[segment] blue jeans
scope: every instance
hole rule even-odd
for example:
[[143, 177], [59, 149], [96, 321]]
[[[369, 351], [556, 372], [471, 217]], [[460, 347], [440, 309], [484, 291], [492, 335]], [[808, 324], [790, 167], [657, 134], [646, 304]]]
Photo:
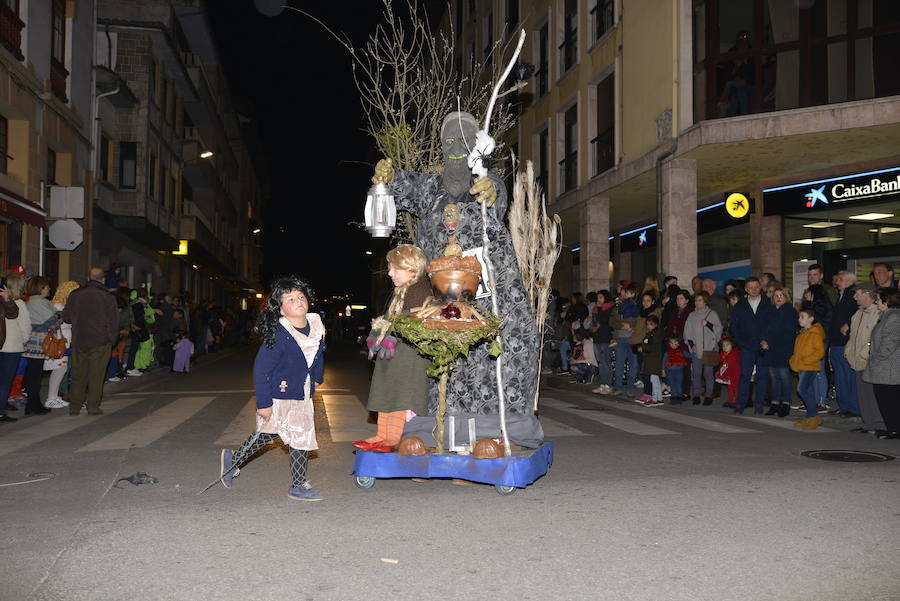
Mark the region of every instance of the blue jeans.
[[820, 405], [827, 405], [828, 383], [825, 365], [825, 359], [823, 358], [820, 362], [820, 368], [818, 372], [816, 372], [815, 385], [815, 394], [816, 402]]
[[740, 409], [746, 406], [750, 403], [750, 396], [751, 378], [754, 366], [756, 367], [756, 375], [755, 406], [760, 408], [764, 403], [765, 395], [768, 385], [768, 368], [764, 356], [761, 356], [756, 350], [741, 348], [741, 373], [739, 395], [737, 405]]
[[835, 346], [829, 348], [829, 354], [834, 376], [835, 389], [839, 408], [843, 412], [848, 412], [856, 415], [860, 415], [860, 410], [857, 392], [855, 373], [850, 366], [844, 354], [845, 346]]
[[567, 372], [569, 369], [569, 354], [571, 350], [571, 343], [567, 340], [563, 340], [560, 345], [559, 351], [561, 360], [562, 370]]
[[106, 377], [108, 379], [115, 377], [118, 373], [120, 366], [118, 357], [111, 357], [108, 365]]
[[599, 384], [604, 385], [611, 385], [613, 371], [612, 352], [609, 343], [594, 343], [595, 351], [595, 355], [598, 363], [599, 373]]
[[633, 351], [628, 338], [618, 338], [616, 348], [615, 346], [616, 360], [614, 375], [614, 380], [611, 387], [616, 390], [623, 389], [622, 384], [626, 361], [629, 365], [628, 374], [629, 381], [625, 384], [624, 388], [631, 388], [638, 374], [637, 356]]
[[683, 384], [684, 382], [684, 372], [685, 366], [665, 366], [666, 376], [670, 387], [671, 397], [673, 400], [684, 396]]
[[772, 388], [771, 395], [772, 402], [779, 401], [788, 403], [792, 400], [791, 387], [791, 370], [787, 367], [770, 367], [769, 369]]
[[4, 352], [0, 354], [0, 415], [5, 415], [7, 408], [7, 401], [13, 380], [16, 375], [21, 353], [8, 353]]
[[811, 371], [802, 371], [798, 372], [799, 378], [798, 387], [798, 391], [805, 405], [806, 409], [805, 417], [815, 417], [817, 414], [817, 404], [815, 380], [817, 376], [817, 372]]

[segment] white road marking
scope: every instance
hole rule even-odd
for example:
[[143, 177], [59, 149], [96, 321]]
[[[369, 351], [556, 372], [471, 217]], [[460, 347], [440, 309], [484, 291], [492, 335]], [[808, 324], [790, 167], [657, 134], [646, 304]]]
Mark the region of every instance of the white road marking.
[[603, 411], [580, 410], [572, 408], [574, 404], [553, 399], [541, 398], [541, 405], [557, 410], [576, 415], [588, 420], [595, 421], [616, 429], [643, 436], [658, 435], [679, 435], [679, 432], [664, 429], [639, 421], [619, 416]]
[[[733, 416], [738, 419], [752, 421], [763, 425], [777, 427], [799, 432], [807, 432], [798, 428], [794, 427], [794, 420], [788, 421], [781, 419], [776, 419], [748, 416]], [[837, 430], [821, 426], [811, 432], [836, 432]]]
[[608, 408], [646, 415], [651, 418], [666, 420], [688, 426], [716, 432], [733, 434], [742, 433], [758, 433], [761, 431], [729, 425], [708, 419], [690, 416], [667, 410], [662, 407], [641, 407], [636, 404], [632, 405], [599, 399], [591, 399], [591, 402]]
[[589, 436], [589, 434], [563, 423], [542, 415], [539, 420], [546, 438], [554, 438], [576, 436]]
[[193, 416], [211, 402], [216, 397], [210, 396], [185, 397], [174, 400], [147, 416], [81, 448], [76, 452], [104, 451], [148, 446]]
[[[143, 400], [144, 399], [137, 398], [111, 402], [104, 402], [102, 406], [105, 416], [85, 416], [84, 414], [77, 416], [62, 415], [58, 417], [33, 419], [26, 420], [35, 423], [20, 429], [13, 429], [6, 426], [0, 438], [0, 457], [4, 455], [43, 441], [69, 432], [78, 428], [97, 423], [103, 418]], [[65, 409], [59, 412], [64, 413], [69, 410]]]
[[323, 398], [332, 441], [337, 442], [353, 441], [369, 437], [375, 434], [375, 426], [368, 423], [368, 412], [356, 395], [344, 395], [322, 394]]
[[256, 396], [251, 396], [249, 400], [234, 419], [227, 426], [220, 436], [215, 442], [215, 446], [224, 446], [226, 447], [240, 444], [255, 431], [256, 425]]

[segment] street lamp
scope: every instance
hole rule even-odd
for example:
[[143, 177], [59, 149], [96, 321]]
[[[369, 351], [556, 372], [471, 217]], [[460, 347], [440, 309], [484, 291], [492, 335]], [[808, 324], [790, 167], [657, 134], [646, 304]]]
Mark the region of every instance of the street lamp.
[[214, 154], [211, 150], [207, 150], [203, 152], [198, 156], [202, 159], [206, 159], [211, 158]]
[[251, 233], [254, 234], [258, 234], [261, 232], [261, 228], [254, 228]]

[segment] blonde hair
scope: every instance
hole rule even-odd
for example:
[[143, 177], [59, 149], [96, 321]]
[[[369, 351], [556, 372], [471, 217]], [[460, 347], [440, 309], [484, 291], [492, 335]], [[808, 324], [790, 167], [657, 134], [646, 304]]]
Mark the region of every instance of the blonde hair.
[[60, 283], [52, 299], [52, 302], [61, 305], [65, 305], [71, 292], [79, 288], [80, 286], [78, 282], [74, 281], [66, 281], [61, 283]]
[[420, 248], [407, 244], [402, 244], [387, 252], [387, 261], [390, 267], [405, 270], [413, 274], [412, 278], [403, 285], [395, 288], [385, 316], [389, 318], [402, 312], [403, 306], [408, 289], [420, 279], [424, 273], [427, 262], [424, 253]]
[[643, 294], [651, 290], [654, 295], [654, 298], [659, 298], [660, 291], [658, 281], [656, 277], [652, 275], [649, 275], [645, 277]]
[[9, 298], [14, 301], [22, 298], [22, 293], [25, 286], [25, 278], [17, 272], [12, 270], [8, 270], [3, 274], [6, 278], [6, 288], [9, 293]]
[[772, 294], [774, 298], [775, 293], [780, 293], [784, 295], [786, 304], [791, 304], [792, 300], [791, 292], [787, 288], [778, 286], [774, 289]]

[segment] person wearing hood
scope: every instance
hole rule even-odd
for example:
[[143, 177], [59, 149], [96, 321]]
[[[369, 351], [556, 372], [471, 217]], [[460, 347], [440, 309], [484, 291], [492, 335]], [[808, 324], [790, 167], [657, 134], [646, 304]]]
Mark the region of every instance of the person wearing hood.
[[825, 331], [820, 323], [815, 322], [815, 311], [810, 308], [800, 310], [798, 320], [801, 330], [795, 339], [794, 352], [790, 359], [790, 368], [797, 372], [799, 377], [798, 390], [806, 408], [805, 418], [793, 424], [803, 430], [812, 430], [820, 426], [823, 420], [818, 414], [815, 385], [815, 379], [819, 369], [819, 364], [825, 355]]

